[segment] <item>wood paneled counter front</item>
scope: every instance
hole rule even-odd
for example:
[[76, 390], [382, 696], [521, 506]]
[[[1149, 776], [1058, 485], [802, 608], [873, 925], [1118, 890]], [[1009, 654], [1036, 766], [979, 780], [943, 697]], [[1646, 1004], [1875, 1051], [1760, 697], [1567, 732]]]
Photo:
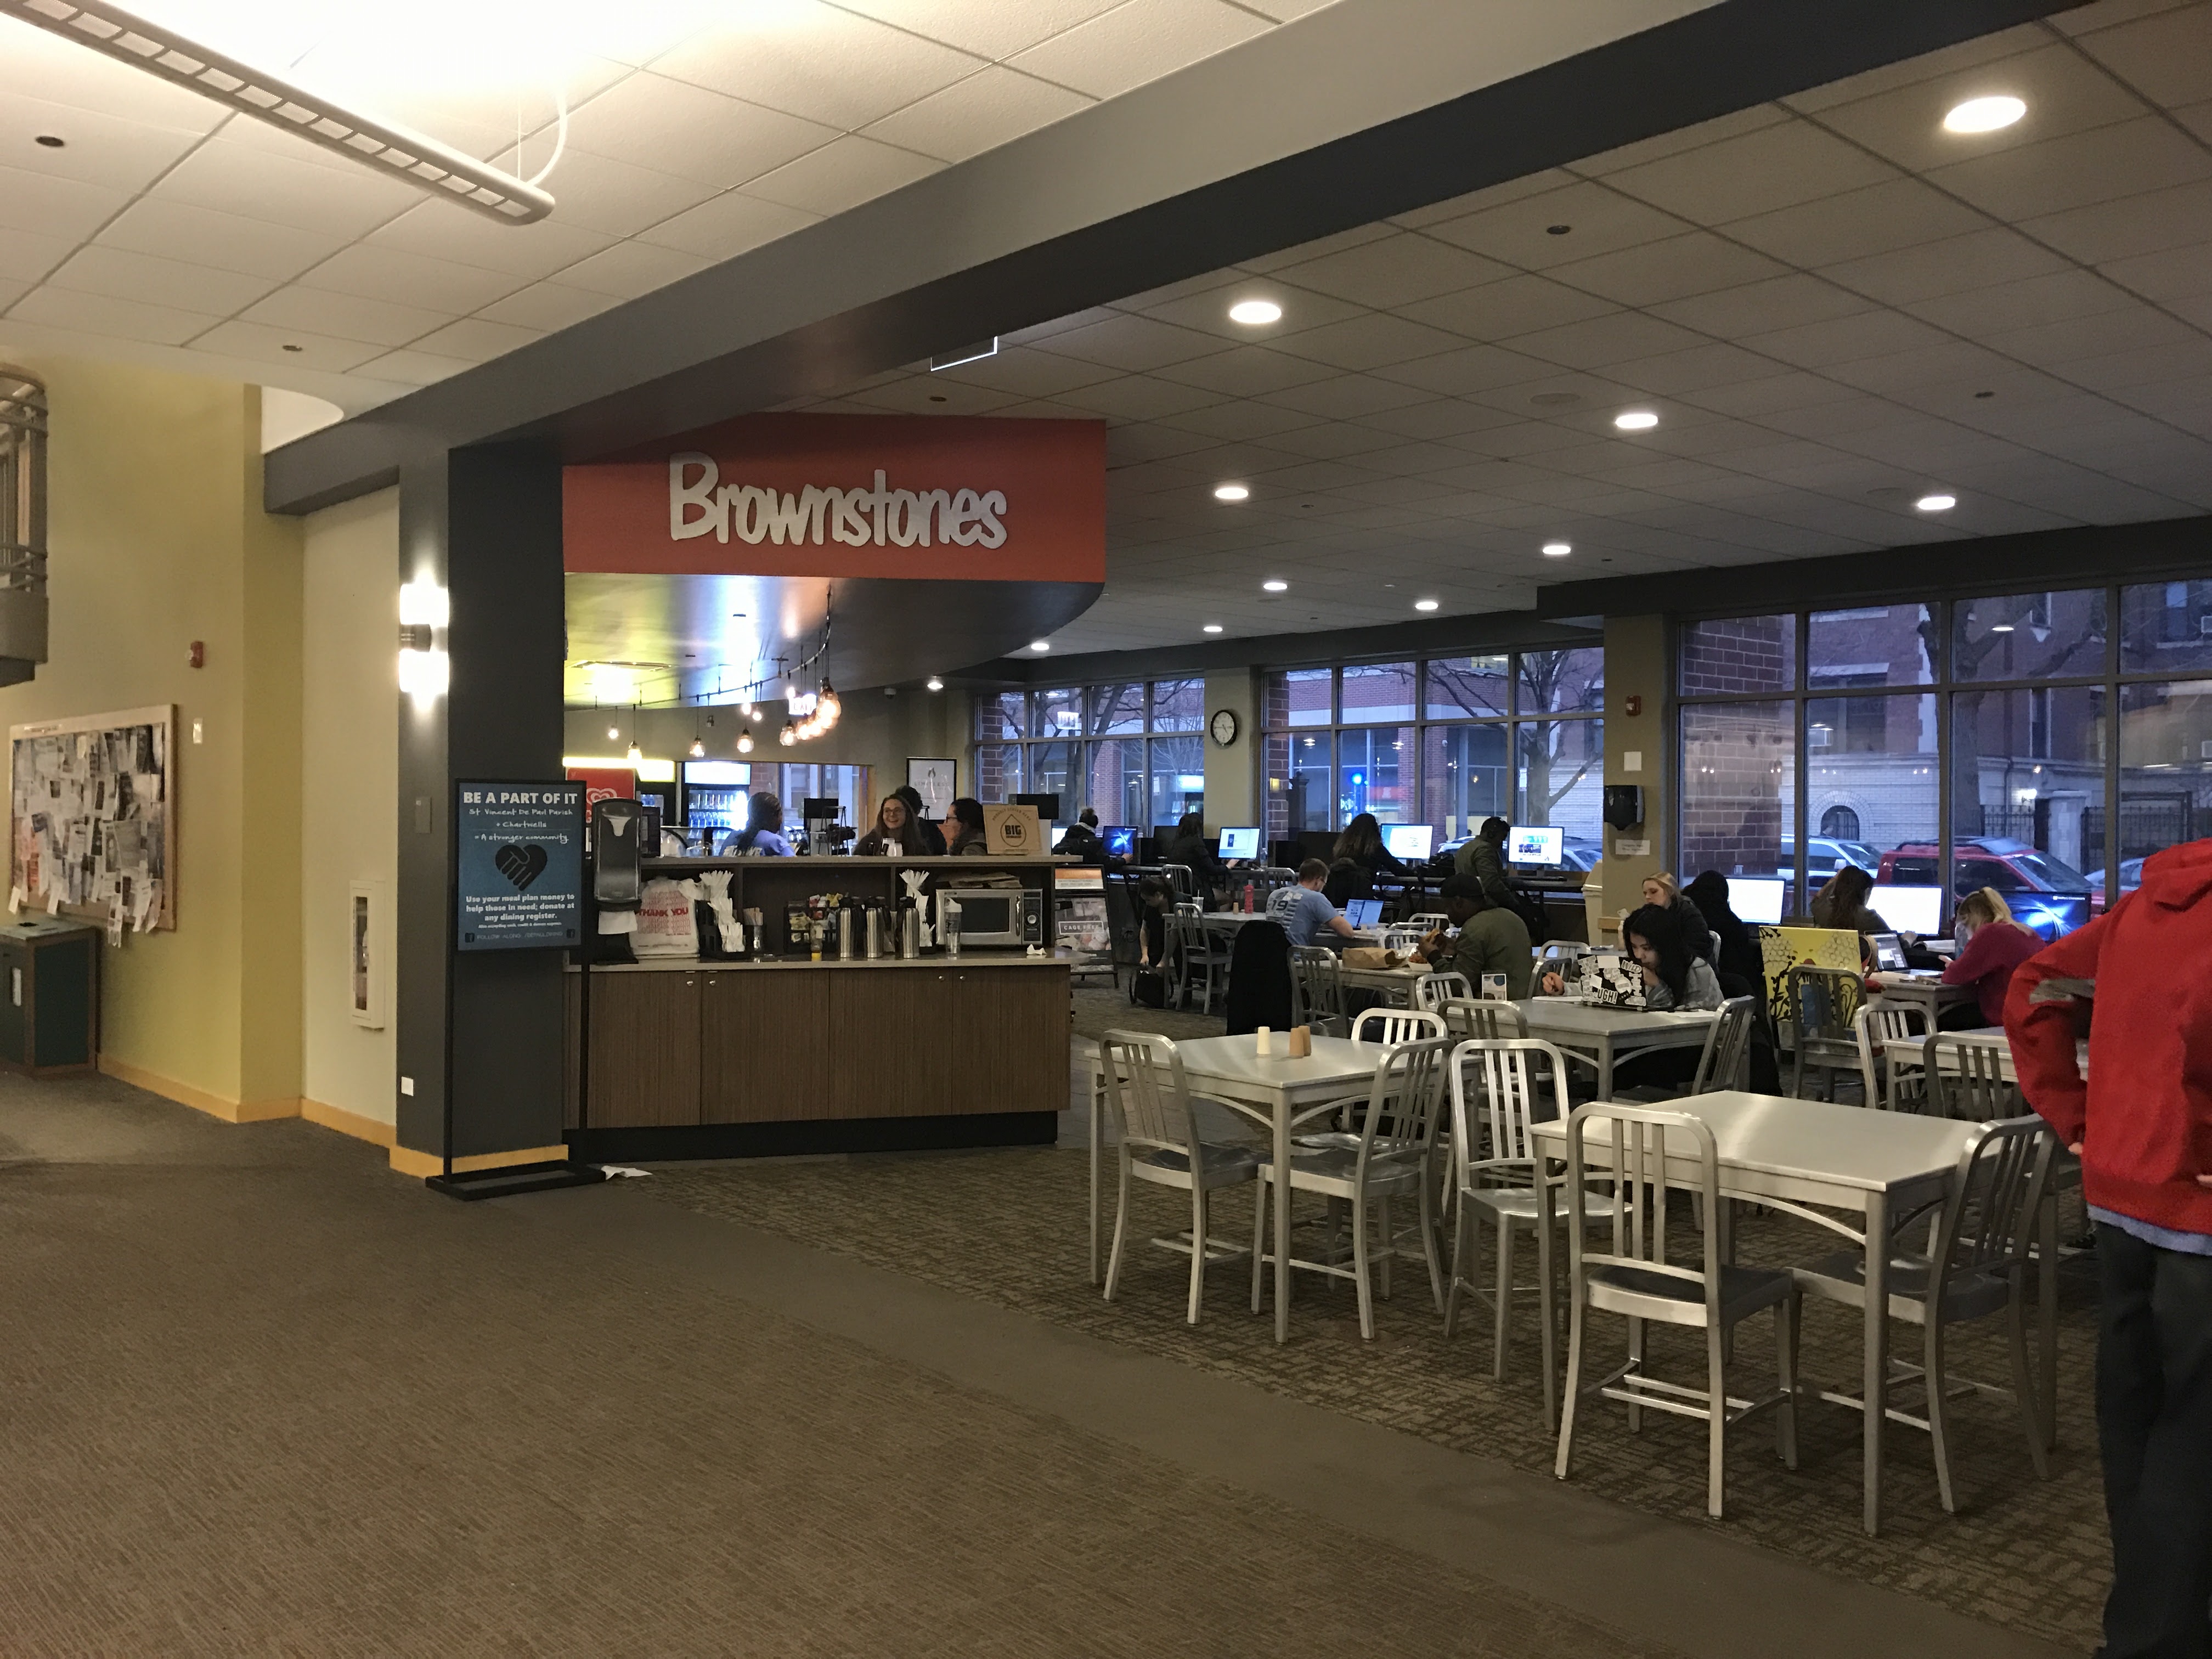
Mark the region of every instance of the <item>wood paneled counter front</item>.
[[[969, 951], [958, 958], [647, 962], [568, 971], [568, 1136], [576, 1156], [603, 1161], [1051, 1142], [1068, 1098], [1071, 1005], [1068, 958]], [[582, 1012], [587, 994], [591, 1018], [587, 1043]], [[587, 1065], [589, 1088], [576, 1086]]]

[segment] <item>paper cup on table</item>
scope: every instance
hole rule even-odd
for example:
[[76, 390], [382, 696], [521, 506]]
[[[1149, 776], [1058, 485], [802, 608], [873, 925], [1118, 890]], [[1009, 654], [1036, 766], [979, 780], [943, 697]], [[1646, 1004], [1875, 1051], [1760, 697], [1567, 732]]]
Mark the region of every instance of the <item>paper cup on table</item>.
[[1273, 1034], [1271, 1028], [1262, 1025], [1256, 1028], [1256, 1052], [1259, 1057], [1269, 1057], [1273, 1051]]

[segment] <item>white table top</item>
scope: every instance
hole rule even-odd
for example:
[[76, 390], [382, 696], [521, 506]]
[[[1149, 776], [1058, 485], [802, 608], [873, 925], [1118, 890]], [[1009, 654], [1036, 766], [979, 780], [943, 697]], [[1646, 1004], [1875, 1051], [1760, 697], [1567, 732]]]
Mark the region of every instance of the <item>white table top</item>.
[[[1665, 1103], [1659, 1109], [1683, 1112], [1698, 1118], [1712, 1131], [1722, 1166], [1841, 1188], [1881, 1191], [1952, 1169], [1978, 1124], [1733, 1091], [1710, 1093]], [[1565, 1144], [1567, 1125], [1563, 1120], [1530, 1125], [1531, 1134]], [[1594, 1133], [1584, 1144], [1599, 1145]]]
[[1936, 970], [1915, 970], [1904, 972], [1886, 971], [1871, 975], [1871, 979], [1882, 993], [1888, 994], [1946, 997], [1962, 1000], [1978, 994], [1977, 988], [1972, 984], [1946, 985], [1942, 981], [1941, 972]]
[[1540, 997], [1522, 1000], [1512, 1005], [1522, 1010], [1532, 1031], [1547, 1030], [1594, 1036], [1706, 1026], [1719, 1018], [1717, 1011], [1652, 1011], [1589, 1005], [1565, 998]]
[[[1179, 1040], [1176, 1045], [1189, 1078], [1270, 1091], [1341, 1085], [1370, 1080], [1383, 1051], [1378, 1045], [1322, 1036], [1313, 1036], [1311, 1056], [1296, 1059], [1280, 1054], [1260, 1057], [1255, 1034]], [[1272, 1038], [1279, 1049], [1286, 1042], [1287, 1034], [1278, 1030]]]

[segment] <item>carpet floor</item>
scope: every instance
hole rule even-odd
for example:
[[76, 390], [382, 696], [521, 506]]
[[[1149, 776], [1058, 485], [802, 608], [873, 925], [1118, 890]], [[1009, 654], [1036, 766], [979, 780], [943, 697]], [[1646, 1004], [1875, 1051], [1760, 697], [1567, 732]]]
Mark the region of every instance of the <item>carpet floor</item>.
[[[1328, 1408], [1532, 1470], [1549, 1471], [1556, 1445], [1541, 1422], [1533, 1297], [1520, 1308], [1508, 1380], [1492, 1381], [1486, 1310], [1463, 1308], [1460, 1334], [1446, 1342], [1419, 1263], [1399, 1264], [1395, 1299], [1379, 1305], [1377, 1339], [1362, 1342], [1350, 1288], [1327, 1289], [1303, 1279], [1294, 1295], [1291, 1342], [1277, 1348], [1270, 1319], [1249, 1312], [1249, 1268], [1231, 1265], [1210, 1275], [1201, 1325], [1183, 1322], [1188, 1260], [1134, 1246], [1115, 1304], [1085, 1282], [1085, 1154], [1065, 1149], [663, 1167], [640, 1186], [657, 1199], [757, 1227]], [[2094, 1644], [2107, 1573], [2106, 1538], [2089, 1407], [2095, 1284], [2082, 1262], [2062, 1273], [2060, 1442], [2048, 1483], [2036, 1480], [2019, 1421], [2003, 1401], [1969, 1398], [1955, 1406], [1954, 1463], [1961, 1513], [1941, 1510], [1927, 1437], [1902, 1425], [1889, 1431], [1883, 1534], [1869, 1540], [1860, 1528], [1860, 1435], [1856, 1414], [1815, 1402], [1801, 1413], [1801, 1468], [1792, 1473], [1777, 1459], [1771, 1425], [1755, 1421], [1730, 1441], [1727, 1532], [1837, 1572], [1923, 1598], [1975, 1618], [2085, 1650]], [[1576, 1482], [1626, 1505], [1705, 1525], [1704, 1425], [1655, 1414], [1632, 1437], [1621, 1407], [1598, 1402], [1577, 1434]], [[1856, 1311], [1808, 1301], [1802, 1343], [1802, 1374], [1815, 1386], [1855, 1389], [1862, 1341]], [[1759, 1212], [1739, 1226], [1739, 1260], [1767, 1266], [1808, 1261], [1832, 1249], [1833, 1236], [1792, 1218]], [[2010, 1376], [1996, 1320], [1959, 1332], [1953, 1350], [1954, 1375], [2002, 1382]], [[1737, 1394], [1773, 1387], [1773, 1346], [1764, 1316], [1741, 1328], [1730, 1387]], [[1138, 1183], [1136, 1237], [1188, 1227], [1187, 1197]], [[1702, 1340], [1661, 1330], [1652, 1346], [1678, 1382], [1702, 1382]], [[1216, 1235], [1249, 1239], [1251, 1200], [1241, 1192], [1217, 1199]], [[1592, 1326], [1609, 1365], [1625, 1351], [1618, 1322]], [[1917, 1353], [1917, 1331], [1899, 1325], [1893, 1340], [1900, 1358]]]
[[[1315, 1518], [713, 1291], [684, 1261], [591, 1254], [514, 1201], [462, 1206], [388, 1173], [381, 1152], [297, 1121], [230, 1127], [100, 1079], [64, 1086], [0, 1079], [0, 1395], [9, 1468], [0, 1489], [0, 1650], [11, 1659], [131, 1656], [935, 1656], [1419, 1655], [1678, 1659], [1661, 1648], [1469, 1573], [1389, 1552]], [[723, 1192], [774, 1191], [818, 1218], [820, 1201], [764, 1165], [765, 1185], [719, 1181]], [[846, 1165], [845, 1244], [872, 1230], [860, 1172]], [[957, 1165], [984, 1196], [1024, 1164]], [[702, 1197], [715, 1186], [641, 1182]]]

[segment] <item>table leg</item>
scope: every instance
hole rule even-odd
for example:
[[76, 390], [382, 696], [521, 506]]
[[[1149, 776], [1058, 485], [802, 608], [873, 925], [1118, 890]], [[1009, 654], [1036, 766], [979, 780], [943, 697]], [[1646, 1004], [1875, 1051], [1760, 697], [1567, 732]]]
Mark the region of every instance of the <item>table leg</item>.
[[1101, 1281], [1101, 1259], [1102, 1097], [1104, 1080], [1102, 1073], [1093, 1073], [1088, 1139], [1089, 1175], [1089, 1282], [1097, 1286]]
[[2054, 1186], [2045, 1188], [2038, 1223], [2039, 1288], [2039, 1381], [2041, 1396], [2038, 1407], [2038, 1420], [2045, 1447], [2051, 1449], [2057, 1446], [2058, 1194]]
[[1887, 1276], [1891, 1241], [1887, 1194], [1878, 1191], [1869, 1194], [1865, 1215], [1863, 1423], [1863, 1525], [1870, 1536], [1879, 1532], [1883, 1434], [1886, 1419], [1887, 1341]]
[[1273, 1158], [1276, 1175], [1273, 1224], [1273, 1243], [1276, 1258], [1275, 1279], [1275, 1340], [1279, 1345], [1287, 1340], [1291, 1276], [1291, 1216], [1292, 1195], [1290, 1176], [1292, 1108], [1287, 1097], [1279, 1097], [1274, 1104]]
[[1540, 1287], [1540, 1353], [1542, 1373], [1543, 1404], [1547, 1432], [1555, 1431], [1558, 1425], [1555, 1287], [1553, 1187], [1548, 1175], [1548, 1159], [1540, 1152], [1537, 1156], [1534, 1178], [1538, 1198], [1536, 1228], [1537, 1275]]
[[1600, 1036], [1598, 1042], [1598, 1072], [1596, 1100], [1609, 1101], [1613, 1098], [1614, 1056], [1613, 1040], [1609, 1032]]

